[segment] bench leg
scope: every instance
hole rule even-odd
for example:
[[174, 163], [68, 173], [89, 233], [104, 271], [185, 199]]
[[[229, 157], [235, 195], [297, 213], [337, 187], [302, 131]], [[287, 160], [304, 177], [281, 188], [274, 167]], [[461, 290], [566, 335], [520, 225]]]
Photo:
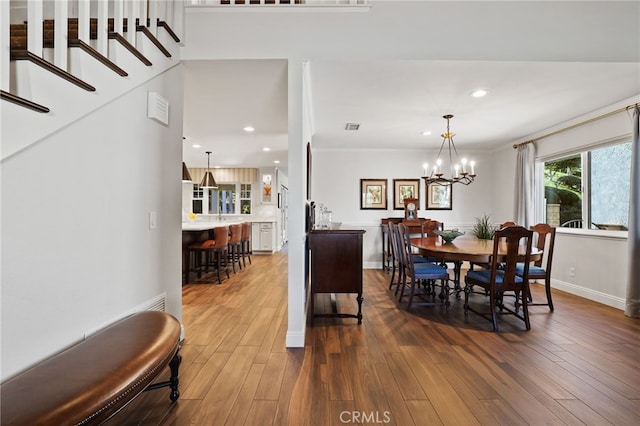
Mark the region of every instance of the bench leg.
[[180, 395], [178, 388], [179, 382], [179, 367], [181, 363], [182, 358], [178, 351], [176, 353], [170, 362], [169, 365], [171, 373], [170, 380], [170, 385], [171, 389], [170, 398], [172, 402], [177, 401]]

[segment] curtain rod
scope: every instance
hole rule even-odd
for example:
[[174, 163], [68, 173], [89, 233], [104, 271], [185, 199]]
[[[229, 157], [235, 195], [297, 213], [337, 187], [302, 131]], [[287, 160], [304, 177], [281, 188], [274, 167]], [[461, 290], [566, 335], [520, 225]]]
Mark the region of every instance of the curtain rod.
[[557, 134], [589, 123], [598, 120], [617, 114], [624, 111], [627, 111], [632, 108], [639, 107], [640, 103], [636, 103], [615, 110], [587, 120], [555, 131], [547, 134], [528, 141], [527, 141], [512, 145], [515, 150], [521, 146], [522, 146]]

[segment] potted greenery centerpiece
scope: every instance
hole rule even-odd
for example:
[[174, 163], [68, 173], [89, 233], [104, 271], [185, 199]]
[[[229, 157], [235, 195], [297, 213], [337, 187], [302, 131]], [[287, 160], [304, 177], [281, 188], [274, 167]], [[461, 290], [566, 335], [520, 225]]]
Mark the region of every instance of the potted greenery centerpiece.
[[479, 239], [489, 240], [493, 239], [496, 228], [490, 221], [490, 215], [484, 214], [482, 218], [476, 218], [476, 223], [472, 230], [473, 235], [475, 235]]

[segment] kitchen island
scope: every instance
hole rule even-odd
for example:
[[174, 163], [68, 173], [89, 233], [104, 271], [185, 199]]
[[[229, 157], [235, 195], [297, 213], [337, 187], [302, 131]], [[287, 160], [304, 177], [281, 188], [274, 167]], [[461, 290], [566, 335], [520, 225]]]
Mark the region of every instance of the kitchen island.
[[264, 253], [272, 253], [275, 249], [275, 234], [274, 230], [275, 226], [275, 220], [261, 219], [250, 219], [241, 221], [235, 220], [207, 221], [194, 221], [182, 222], [182, 267], [183, 283], [188, 281], [186, 275], [188, 260], [188, 246], [195, 244], [200, 243], [213, 238], [213, 231], [216, 227], [236, 225], [248, 222], [252, 223], [252, 231], [250, 247], [252, 247], [252, 251], [260, 251]]

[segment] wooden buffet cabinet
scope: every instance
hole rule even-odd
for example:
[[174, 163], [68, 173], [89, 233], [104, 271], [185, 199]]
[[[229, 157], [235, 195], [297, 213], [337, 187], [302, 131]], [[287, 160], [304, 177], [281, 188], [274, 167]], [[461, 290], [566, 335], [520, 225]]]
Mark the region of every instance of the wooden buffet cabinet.
[[[312, 317], [322, 317], [326, 316], [341, 317], [352, 317], [358, 319], [358, 324], [362, 324], [362, 312], [363, 290], [362, 280], [363, 274], [363, 234], [367, 231], [361, 230], [337, 229], [309, 230], [308, 237], [310, 253], [311, 284], [310, 309]], [[357, 314], [338, 313], [336, 308], [331, 314], [315, 314], [314, 309], [315, 295], [319, 293], [357, 293], [358, 310]]]

